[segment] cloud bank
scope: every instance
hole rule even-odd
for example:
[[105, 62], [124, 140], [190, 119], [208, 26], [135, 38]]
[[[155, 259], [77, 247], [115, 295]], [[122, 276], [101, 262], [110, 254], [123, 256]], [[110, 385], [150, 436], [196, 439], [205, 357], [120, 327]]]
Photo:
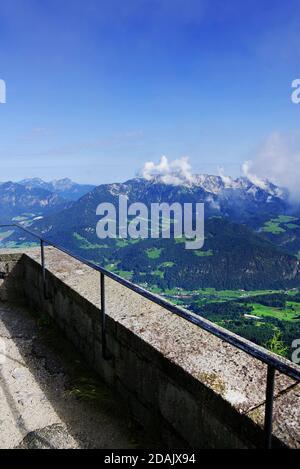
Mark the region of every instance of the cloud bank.
[[300, 200], [300, 133], [298, 132], [293, 134], [285, 135], [275, 132], [268, 137], [258, 150], [253, 159], [244, 163], [242, 169], [245, 176], [255, 184], [260, 187], [265, 188], [266, 178], [277, 185], [288, 189], [291, 200], [295, 202]]
[[[275, 185], [288, 190], [291, 202], [300, 202], [300, 132], [296, 132], [287, 134], [282, 134], [278, 132], [273, 132], [262, 144], [250, 160], [244, 162], [242, 166], [242, 174], [246, 177], [255, 185], [264, 190], [268, 190], [270, 181]], [[185, 184], [192, 184], [196, 179], [189, 161], [189, 157], [184, 157], [171, 161], [166, 156], [162, 156], [158, 163], [151, 161], [147, 161], [138, 175], [148, 180], [158, 178], [166, 184], [180, 185]], [[225, 175], [223, 169], [219, 168], [218, 173], [226, 185], [232, 184], [232, 178]]]

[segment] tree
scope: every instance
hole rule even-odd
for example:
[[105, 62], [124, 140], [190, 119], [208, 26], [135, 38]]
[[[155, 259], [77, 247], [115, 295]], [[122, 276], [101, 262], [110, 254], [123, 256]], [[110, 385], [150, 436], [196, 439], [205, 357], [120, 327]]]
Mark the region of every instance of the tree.
[[282, 335], [280, 331], [276, 330], [273, 337], [266, 343], [266, 348], [267, 348], [272, 352], [285, 357], [287, 354], [288, 348], [284, 343], [282, 339]]

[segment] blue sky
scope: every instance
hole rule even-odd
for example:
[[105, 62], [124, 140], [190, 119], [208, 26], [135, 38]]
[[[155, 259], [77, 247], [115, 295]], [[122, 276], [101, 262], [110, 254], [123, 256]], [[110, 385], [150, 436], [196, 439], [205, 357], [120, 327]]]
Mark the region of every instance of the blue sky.
[[68, 176], [79, 181], [96, 183], [120, 181], [130, 178], [147, 160], [158, 161], [162, 153], [172, 159], [189, 156], [194, 172], [217, 173], [220, 166], [228, 174], [238, 175], [243, 161], [257, 158], [268, 139], [275, 133], [289, 138], [291, 131], [298, 139], [300, 107], [291, 102], [291, 82], [300, 76], [300, 16], [299, 1], [255, 0], [106, 0], [1, 0], [0, 15], [0, 78], [5, 80], [7, 87], [7, 103], [0, 106], [0, 180], [16, 180], [27, 177], [39, 176], [48, 179]]

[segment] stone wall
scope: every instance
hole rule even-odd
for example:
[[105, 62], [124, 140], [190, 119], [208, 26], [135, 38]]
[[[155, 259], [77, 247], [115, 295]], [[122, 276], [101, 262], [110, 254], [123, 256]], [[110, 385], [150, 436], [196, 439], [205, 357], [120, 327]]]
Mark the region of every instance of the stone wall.
[[1, 254], [0, 259], [0, 272], [5, 275], [4, 279], [0, 278], [0, 301], [22, 302], [24, 299], [23, 284], [22, 280], [23, 272], [23, 268], [24, 264], [20, 261], [23, 254]]
[[[86, 360], [101, 376], [126, 402], [133, 417], [160, 438], [164, 446], [171, 448], [243, 448], [260, 447], [263, 443], [263, 433], [261, 428], [245, 414], [241, 414], [236, 408], [211, 389], [154, 348], [139, 336], [111, 317], [107, 315], [107, 346], [112, 358], [104, 360], [102, 356], [101, 329], [101, 314], [97, 306], [86, 299], [51, 272], [46, 271], [46, 299], [45, 299], [40, 265], [33, 259], [24, 255], [9, 259], [0, 258], [0, 266], [5, 264], [13, 275], [7, 284], [7, 290], [11, 291], [11, 284], [19, 285], [14, 297], [18, 294], [25, 296], [29, 305], [37, 311], [46, 312], [53, 318], [68, 338], [84, 356]], [[275, 444], [280, 446], [279, 441], [275, 440]]]

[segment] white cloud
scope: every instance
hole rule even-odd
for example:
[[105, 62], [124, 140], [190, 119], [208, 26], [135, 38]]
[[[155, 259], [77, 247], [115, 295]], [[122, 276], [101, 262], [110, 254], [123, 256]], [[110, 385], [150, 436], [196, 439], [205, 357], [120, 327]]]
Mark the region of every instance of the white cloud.
[[233, 181], [231, 177], [226, 175], [223, 167], [218, 167], [218, 174], [221, 178], [225, 186], [231, 186]]
[[256, 174], [253, 173], [251, 168], [253, 167], [253, 161], [245, 161], [242, 166], [242, 171], [244, 176], [248, 178], [253, 184], [262, 189], [267, 189], [267, 184], [266, 180], [261, 178]]
[[243, 165], [243, 174], [259, 187], [264, 187], [266, 183], [266, 178], [277, 185], [288, 189], [292, 200], [300, 200], [300, 133], [298, 132], [293, 134], [285, 135], [275, 132], [267, 138], [254, 157], [251, 161], [246, 161]]
[[151, 180], [159, 176], [161, 181], [166, 184], [180, 185], [181, 184], [191, 183], [193, 181], [193, 177], [192, 170], [188, 157], [184, 157], [169, 162], [168, 158], [166, 156], [162, 156], [159, 163], [156, 163], [152, 161], [146, 162], [143, 168], [140, 173], [142, 177], [148, 180]]

